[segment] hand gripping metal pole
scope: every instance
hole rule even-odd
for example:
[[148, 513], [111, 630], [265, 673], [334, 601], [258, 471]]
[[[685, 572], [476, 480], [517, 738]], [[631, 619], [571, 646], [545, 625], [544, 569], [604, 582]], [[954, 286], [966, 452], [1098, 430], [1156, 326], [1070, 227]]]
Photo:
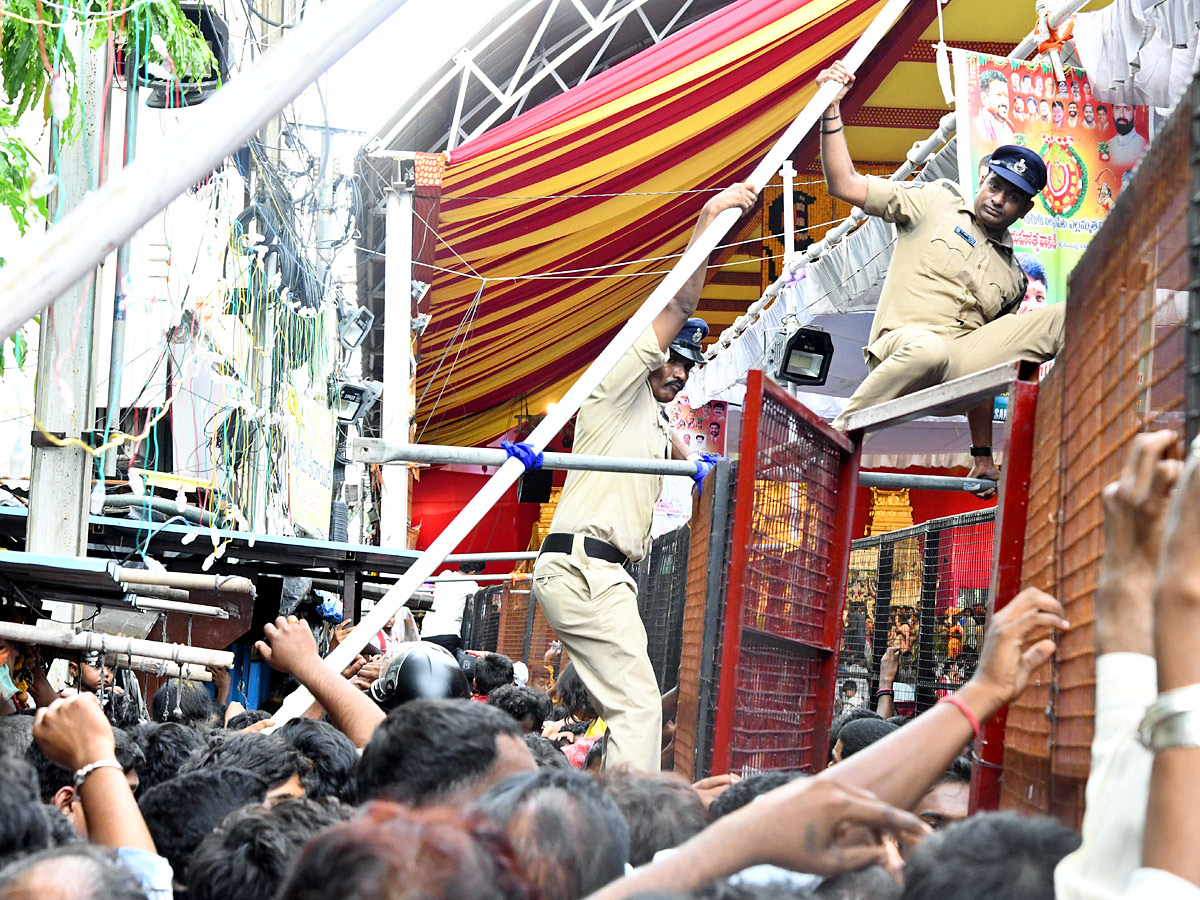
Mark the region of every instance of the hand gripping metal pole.
[[14, 262], [0, 271], [0, 341], [7, 338], [93, 268], [172, 201], [214, 169], [332, 65], [403, 4], [404, 0], [346, 0], [314, 6], [308, 15], [241, 77], [233, 79], [204, 104], [187, 111], [184, 127], [156, 153], [137, 158], [46, 232], [26, 236], [7, 257]]
[[[728, 209], [719, 214], [595, 360], [525, 441], [539, 451], [558, 433], [660, 313], [698, 267], [705, 264], [711, 252], [741, 215], [737, 209]], [[329, 669], [340, 673], [474, 527], [525, 470], [517, 459], [509, 459], [413, 564], [407, 572], [324, 660]], [[746, 180], [760, 191], [817, 122], [822, 111], [833, 101], [842, 85], [829, 83], [820, 88]], [[843, 59], [847, 68], [854, 73], [906, 8], [910, 0], [889, 0]], [[304, 713], [314, 700], [303, 687], [290, 694], [272, 719], [279, 725]]]

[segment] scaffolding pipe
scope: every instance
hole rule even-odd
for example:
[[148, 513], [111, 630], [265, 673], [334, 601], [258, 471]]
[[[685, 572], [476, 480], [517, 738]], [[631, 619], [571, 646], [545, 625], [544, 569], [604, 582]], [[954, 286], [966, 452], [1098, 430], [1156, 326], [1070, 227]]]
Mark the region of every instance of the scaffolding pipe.
[[454, 563], [472, 561], [519, 561], [536, 559], [539, 551], [516, 551], [512, 552], [491, 552], [450, 554], [445, 557], [445, 563]]
[[[509, 459], [505, 450], [496, 448], [474, 448], [443, 445], [395, 444], [376, 439], [359, 439], [353, 442], [351, 454], [353, 461], [360, 463], [411, 463], [473, 465], [500, 467]], [[543, 454], [543, 468], [554, 470], [579, 470], [637, 474], [692, 476], [696, 474], [695, 463], [687, 460], [670, 460], [547, 452]]]
[[81, 652], [111, 653], [120, 657], [139, 656], [205, 666], [210, 665], [228, 669], [233, 667], [235, 655], [231, 652], [205, 649], [140, 639], [121, 637], [91, 631], [75, 632], [49, 626], [43, 627], [0, 621], [0, 639]]
[[[699, 267], [706, 264], [709, 255], [742, 214], [736, 208], [723, 211], [697, 238], [624, 326], [526, 439], [539, 453], [564, 426]], [[445, 557], [463, 540], [525, 470], [517, 459], [509, 459], [501, 466], [387, 594], [324, 661], [331, 670], [340, 673], [428, 577], [441, 566]], [[831, 82], [820, 87], [745, 181], [759, 191], [790, 156], [796, 146], [811, 130], [842, 86]], [[848, 52], [843, 63], [851, 73], [855, 72], [909, 4], [909, 0], [889, 0]], [[280, 724], [303, 714], [314, 700], [308, 690], [301, 687], [287, 697], [273, 719]]]
[[116, 578], [127, 585], [160, 585], [188, 591], [192, 590], [252, 594], [255, 590], [253, 581], [245, 576], [213, 575], [190, 573], [179, 573], [122, 567], [118, 567]]
[[860, 471], [859, 478], [859, 486], [889, 489], [910, 489], [944, 491], [962, 491], [971, 493], [996, 489], [997, 482], [990, 479], [878, 472]]
[[0, 272], [0, 340], [6, 339], [103, 260], [182, 193], [220, 165], [223, 159], [252, 138], [258, 129], [296, 98], [310, 83], [379, 26], [405, 0], [343, 0], [339, 3], [315, 4], [309, 13], [242, 75], [226, 84], [204, 103], [189, 111], [176, 135], [157, 152], [134, 159], [102, 187], [88, 194], [67, 216], [43, 233], [26, 235], [6, 256], [13, 262]]
[[139, 584], [135, 588], [125, 584], [121, 587], [128, 593], [151, 599], [184, 602], [188, 602], [190, 598], [189, 592], [159, 585], [145, 584]]
[[169, 678], [179, 678], [199, 682], [212, 682], [212, 675], [206, 668], [185, 663], [181, 666], [169, 661], [137, 656], [131, 657], [109, 653], [105, 658], [105, 665], [110, 668], [124, 668], [137, 672]]
[[228, 619], [230, 614], [225, 610], [214, 606], [146, 597], [139, 593], [134, 597], [134, 605], [137, 609], [156, 612], [176, 613], [185, 615]]

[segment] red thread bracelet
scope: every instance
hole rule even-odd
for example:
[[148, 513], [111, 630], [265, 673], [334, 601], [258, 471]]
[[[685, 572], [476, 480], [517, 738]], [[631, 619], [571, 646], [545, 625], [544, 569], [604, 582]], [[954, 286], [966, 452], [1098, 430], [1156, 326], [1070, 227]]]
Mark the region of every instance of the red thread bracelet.
[[938, 703], [948, 703], [954, 706], [965, 716], [972, 728], [974, 737], [976, 740], [980, 737], [981, 731], [981, 726], [978, 718], [965, 702], [961, 698], [954, 694], [948, 694], [940, 699]]

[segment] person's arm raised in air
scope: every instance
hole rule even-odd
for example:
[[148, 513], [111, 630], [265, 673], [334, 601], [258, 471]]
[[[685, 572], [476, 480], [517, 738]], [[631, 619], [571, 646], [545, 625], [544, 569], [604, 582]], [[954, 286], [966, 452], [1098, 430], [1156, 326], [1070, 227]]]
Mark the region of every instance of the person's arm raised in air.
[[[1155, 595], [1154, 638], [1157, 662], [1159, 696], [1178, 689], [1200, 685], [1200, 655], [1196, 651], [1200, 635], [1200, 457], [1194, 444], [1168, 511]], [[1143, 867], [1164, 871], [1200, 887], [1200, 815], [1200, 747], [1185, 745], [1196, 742], [1192, 737], [1182, 744], [1157, 750], [1153, 763], [1143, 847]], [[1197, 712], [1184, 712], [1162, 723], [1168, 726], [1196, 720]], [[1161, 726], [1153, 731], [1161, 739], [1169, 737], [1169, 729]]]
[[835, 99], [825, 110], [820, 121], [820, 148], [822, 165], [828, 190], [831, 195], [856, 207], [861, 207], [866, 203], [868, 181], [866, 176], [857, 172], [846, 143], [843, 121], [841, 117], [840, 104], [854, 82], [854, 75], [838, 60], [833, 65], [819, 73], [816, 80], [818, 87], [830, 82], [840, 83], [844, 86]]
[[[899, 650], [895, 647], [888, 647], [882, 656], [879, 669], [878, 692], [876, 711], [881, 717], [886, 719], [891, 718], [895, 713], [894, 698], [894, 683], [898, 672], [899, 656]], [[869, 697], [865, 701], [869, 704]]]
[[307, 689], [326, 712], [333, 724], [360, 748], [365, 746], [375, 729], [385, 718], [385, 714], [368, 696], [357, 689], [340, 674], [329, 670], [320, 656], [315, 639], [309, 626], [293, 616], [277, 618], [274, 624], [267, 624], [264, 629], [265, 640], [256, 641], [256, 647], [271, 667], [291, 675]]
[[1055, 896], [1061, 900], [1102, 900], [1122, 891], [1141, 862], [1146, 809], [1153, 756], [1137, 740], [1138, 723], [1157, 693], [1153, 630], [1153, 596], [1167, 507], [1182, 465], [1178, 457], [1178, 439], [1175, 433], [1165, 431], [1136, 435], [1127, 451], [1121, 477], [1104, 490], [1104, 549], [1095, 598], [1096, 693], [1094, 734], [1080, 847], [1062, 860], [1055, 869]]
[[113, 848], [128, 848], [156, 854], [156, 847], [142, 817], [123, 769], [116, 760], [114, 733], [94, 694], [83, 692], [71, 697], [57, 700], [49, 706], [37, 710], [32, 731], [34, 741], [49, 760], [83, 778], [77, 789], [83, 805], [89, 841]]
[[[676, 338], [688, 319], [694, 315], [707, 273], [705, 265], [701, 263], [654, 321], [653, 327], [662, 350], [666, 351], [672, 341]], [[705, 203], [687, 246], [689, 249], [720, 213], [727, 209], [738, 208], [744, 213], [752, 207], [757, 199], [757, 191], [750, 184], [735, 184], [725, 189]]]
[[646, 891], [663, 890], [682, 894], [757, 864], [774, 865], [800, 872], [828, 876], [888, 862], [896, 841], [906, 841], [928, 835], [929, 828], [914, 815], [892, 807], [860, 789], [814, 779], [801, 779], [782, 786], [718, 820], [662, 860], [651, 863], [593, 893], [589, 900], [621, 900]]
[[[911, 809], [973, 737], [973, 727], [962, 710], [942, 701], [900, 729], [814, 777], [868, 790], [885, 802], [903, 809]], [[1008, 605], [994, 615], [988, 628], [977, 672], [956, 694], [981, 724], [1022, 693], [1034, 671], [1054, 654], [1057, 645], [1047, 636], [1051, 629], [1068, 629], [1060, 602], [1040, 590], [1029, 588], [1020, 592]]]

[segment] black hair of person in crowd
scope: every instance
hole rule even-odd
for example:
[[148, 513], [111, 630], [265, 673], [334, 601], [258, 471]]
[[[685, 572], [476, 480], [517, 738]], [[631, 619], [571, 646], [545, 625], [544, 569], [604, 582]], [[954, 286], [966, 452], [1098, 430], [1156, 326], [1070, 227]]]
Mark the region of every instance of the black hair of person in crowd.
[[833, 720], [829, 734], [829, 751], [831, 761], [833, 752], [839, 738], [841, 730], [851, 722], [863, 719], [882, 719], [875, 710], [862, 707], [857, 707], [846, 711]]
[[777, 770], [770, 770], [746, 776], [729, 787], [713, 800], [708, 811], [710, 821], [714, 821], [739, 809], [765, 793], [799, 778], [806, 777], [800, 772]]
[[302, 794], [302, 786], [311, 769], [311, 764], [297, 749], [281, 738], [274, 735], [238, 732], [233, 733], [217, 732], [210, 735], [206, 746], [193, 754], [180, 770], [181, 774], [209, 768], [234, 768], [253, 772], [266, 779], [270, 792], [278, 791], [296, 796]]
[[467, 900], [486, 897], [490, 900], [534, 900], [534, 891], [520, 870], [515, 853], [501, 831], [481, 816], [471, 817], [450, 809], [414, 810], [396, 803], [374, 802], [353, 820], [325, 829], [307, 842], [276, 896], [277, 900], [329, 900], [333, 898], [368, 898], [372, 900], [400, 900], [417, 897], [427, 900]]
[[512, 717], [493, 707], [469, 700], [418, 698], [397, 707], [378, 725], [363, 750], [357, 770], [357, 788], [359, 800], [384, 799], [416, 806], [443, 804], [473, 799], [506, 776], [535, 767], [519, 726]]
[[321, 802], [300, 798], [282, 800], [270, 806], [254, 805], [244, 807], [229, 814], [203, 840], [190, 858], [188, 900], [272, 900], [291, 865], [308, 839], [323, 829], [347, 820], [354, 810], [336, 801]]
[[892, 874], [880, 866], [871, 866], [860, 870], [841, 874], [824, 880], [815, 888], [810, 896], [816, 900], [899, 900], [903, 891]]
[[150, 715], [154, 722], [177, 722], [199, 728], [215, 728], [221, 725], [221, 712], [216, 703], [201, 683], [174, 678], [168, 680], [155, 692], [150, 703]]
[[1060, 860], [1080, 845], [1080, 835], [1053, 819], [1046, 817], [1029, 817], [1010, 812], [980, 814], [941, 830], [921, 842], [910, 855], [906, 863], [903, 900], [1054, 900], [1054, 870]]
[[52, 848], [22, 858], [0, 870], [0, 900], [25, 900], [35, 897], [39, 900], [146, 900], [145, 890], [132, 872], [117, 860], [114, 851], [84, 842]]
[[177, 884], [186, 886], [189, 859], [201, 842], [228, 814], [249, 804], [261, 803], [266, 797], [269, 783], [262, 776], [248, 771], [231, 768], [208, 768], [181, 774], [145, 792], [139, 800], [138, 805], [159, 854], [171, 864]]
[[258, 709], [248, 709], [236, 714], [226, 723], [225, 730], [231, 732], [235, 732], [240, 731], [260, 721], [264, 721], [270, 718], [270, 714], [264, 710]]
[[481, 561], [463, 561], [458, 566], [458, 571], [465, 574], [479, 574], [483, 572], [485, 568], [485, 563]]
[[591, 703], [590, 695], [582, 679], [578, 674], [573, 662], [568, 662], [561, 672], [554, 686], [554, 691], [557, 696], [559, 703], [566, 710], [568, 715], [585, 720], [594, 720], [598, 715]]
[[659, 851], [676, 847], [700, 832], [708, 824], [708, 813], [698, 793], [683, 777], [672, 772], [650, 773], [617, 771], [603, 774], [599, 782], [621, 811], [630, 829], [630, 863], [636, 867], [650, 862]]
[[898, 729], [898, 726], [879, 718], [866, 718], [853, 721], [845, 725], [840, 731], [833, 751], [834, 761], [839, 762], [848, 758]]
[[[36, 771], [41, 801], [52, 805], [66, 815], [81, 836], [86, 837], [87, 829], [82, 803], [74, 785], [74, 773], [49, 760], [36, 743], [31, 743], [26, 752], [26, 758]], [[139, 782], [137, 767], [144, 764], [144, 757], [138, 745], [126, 731], [113, 727], [115, 757], [121, 766], [132, 789], [136, 792]]]
[[285, 741], [300, 752], [310, 763], [310, 770], [300, 778], [307, 797], [314, 800], [330, 797], [352, 804], [356, 801], [355, 771], [359, 760], [358, 752], [352, 741], [330, 723], [322, 720], [296, 717], [277, 729], [273, 735]]
[[0, 756], [19, 757], [25, 757], [29, 747], [32, 743], [32, 729], [34, 717], [30, 715], [15, 714], [0, 717]]
[[584, 771], [598, 774], [602, 769], [605, 747], [607, 740], [607, 733], [592, 744], [587, 753], [583, 767]]
[[517, 852], [526, 876], [532, 881], [543, 900], [574, 900], [588, 895], [623, 875], [630, 855], [630, 829], [619, 807], [594, 779], [580, 772], [544, 769], [510, 778], [492, 788], [478, 800], [478, 808], [492, 821], [502, 828]]
[[206, 743], [202, 734], [195, 728], [175, 722], [162, 723], [146, 722], [133, 729], [131, 733], [143, 753], [143, 761], [137, 768], [139, 776], [139, 794], [177, 775], [185, 762]]
[[525, 733], [540, 733], [545, 721], [550, 715], [553, 709], [548, 693], [528, 687], [508, 684], [498, 687], [487, 694], [487, 702], [512, 716], [521, 726]]
[[693, 900], [799, 900], [810, 896], [807, 891], [795, 888], [790, 880], [783, 879], [773, 880], [762, 883], [738, 880], [718, 879], [685, 896]]
[[512, 661], [508, 656], [497, 653], [487, 653], [476, 660], [474, 672], [474, 690], [476, 694], [487, 696], [494, 690], [502, 686], [512, 684], [514, 677], [514, 669]]
[[78, 840], [78, 836], [70, 822], [57, 808], [41, 802], [37, 774], [31, 763], [18, 757], [7, 757], [0, 764], [0, 866], [17, 857]]
[[557, 744], [539, 734], [533, 733], [526, 733], [523, 738], [539, 768], [560, 769], [572, 769], [570, 762]]

